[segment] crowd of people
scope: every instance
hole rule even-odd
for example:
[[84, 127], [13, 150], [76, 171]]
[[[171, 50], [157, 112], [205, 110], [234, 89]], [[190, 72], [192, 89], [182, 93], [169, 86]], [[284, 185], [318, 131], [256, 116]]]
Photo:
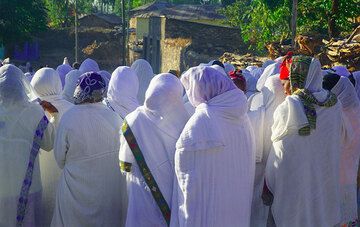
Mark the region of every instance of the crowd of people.
[[174, 71], [154, 75], [151, 65], [146, 60], [138, 59], [130, 66], [119, 66], [111, 73], [101, 69], [92, 58], [71, 66], [66, 58], [56, 69], [43, 67], [34, 73], [30, 64], [21, 69], [7, 62], [0, 64], [0, 200], [0, 226], [85, 226], [127, 226], [131, 227], [144, 226], [252, 226], [305, 227], [358, 226], [359, 188], [357, 182], [359, 176], [360, 144], [360, 71], [350, 73], [343, 65], [323, 70], [319, 59], [290, 53], [284, 56], [264, 62], [263, 67], [251, 66], [239, 70], [232, 65], [214, 60], [186, 70], [180, 75]]

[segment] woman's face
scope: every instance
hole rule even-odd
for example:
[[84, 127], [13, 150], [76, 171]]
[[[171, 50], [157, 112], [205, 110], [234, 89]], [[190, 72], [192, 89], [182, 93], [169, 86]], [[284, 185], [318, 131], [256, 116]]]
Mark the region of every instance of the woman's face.
[[286, 95], [291, 95], [290, 82], [289, 80], [281, 80], [282, 86], [283, 84], [284, 92]]

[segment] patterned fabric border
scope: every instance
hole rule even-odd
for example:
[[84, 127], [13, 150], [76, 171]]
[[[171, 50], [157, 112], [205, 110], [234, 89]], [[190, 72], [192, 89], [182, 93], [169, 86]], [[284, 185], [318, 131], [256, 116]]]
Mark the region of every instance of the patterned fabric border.
[[121, 171], [126, 172], [131, 172], [132, 163], [124, 162], [125, 161], [120, 161], [119, 163], [120, 169]]
[[148, 187], [150, 188], [152, 195], [158, 206], [168, 226], [170, 225], [171, 211], [157, 184], [157, 183], [150, 170], [148, 167], [141, 150], [137, 142], [135, 137], [132, 132], [126, 121], [124, 121], [124, 123], [122, 127], [122, 131], [125, 138], [133, 154], [141, 172], [144, 179]]
[[36, 158], [39, 152], [41, 140], [42, 140], [44, 133], [47, 127], [49, 122], [45, 115], [40, 121], [36, 129], [30, 154], [27, 168], [24, 180], [23, 181], [17, 206], [17, 222], [16, 226], [22, 226], [26, 213], [26, 207], [27, 205], [29, 192], [32, 182], [33, 171]]
[[309, 123], [309, 124], [298, 130], [299, 135], [306, 136], [310, 135], [312, 129], [316, 129], [316, 121], [317, 115], [316, 110], [314, 105], [326, 107], [331, 107], [337, 103], [337, 99], [336, 95], [330, 92], [327, 98], [324, 102], [320, 102], [315, 98], [311, 92], [305, 89], [305, 85], [308, 73], [312, 58], [307, 56], [293, 56], [290, 72], [290, 78], [291, 90], [293, 95], [298, 95], [304, 107], [304, 111]]
[[351, 221], [347, 223], [342, 224], [341, 227], [359, 227], [360, 225], [360, 224], [359, 220], [353, 220], [355, 221]]

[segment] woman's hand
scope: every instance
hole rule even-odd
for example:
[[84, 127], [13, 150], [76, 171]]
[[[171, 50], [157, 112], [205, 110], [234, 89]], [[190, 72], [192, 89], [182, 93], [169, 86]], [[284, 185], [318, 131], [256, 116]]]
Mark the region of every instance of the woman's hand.
[[57, 113], [58, 113], [58, 111], [56, 107], [54, 106], [49, 102], [45, 101], [41, 101], [40, 104], [44, 110], [50, 113], [50, 114]]

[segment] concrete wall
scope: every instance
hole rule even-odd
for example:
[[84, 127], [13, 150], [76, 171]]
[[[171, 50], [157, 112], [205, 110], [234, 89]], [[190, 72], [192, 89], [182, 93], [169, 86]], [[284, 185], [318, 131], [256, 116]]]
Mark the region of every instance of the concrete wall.
[[149, 19], [147, 18], [137, 18], [136, 25], [136, 37], [139, 41], [139, 39], [143, 39], [143, 36], [145, 36], [149, 34]]
[[187, 46], [191, 44], [191, 40], [187, 39], [165, 39], [161, 41], [161, 52], [162, 56], [161, 65], [161, 72], [169, 72], [167, 71], [172, 70], [183, 71], [182, 66], [183, 54], [184, 50]]

